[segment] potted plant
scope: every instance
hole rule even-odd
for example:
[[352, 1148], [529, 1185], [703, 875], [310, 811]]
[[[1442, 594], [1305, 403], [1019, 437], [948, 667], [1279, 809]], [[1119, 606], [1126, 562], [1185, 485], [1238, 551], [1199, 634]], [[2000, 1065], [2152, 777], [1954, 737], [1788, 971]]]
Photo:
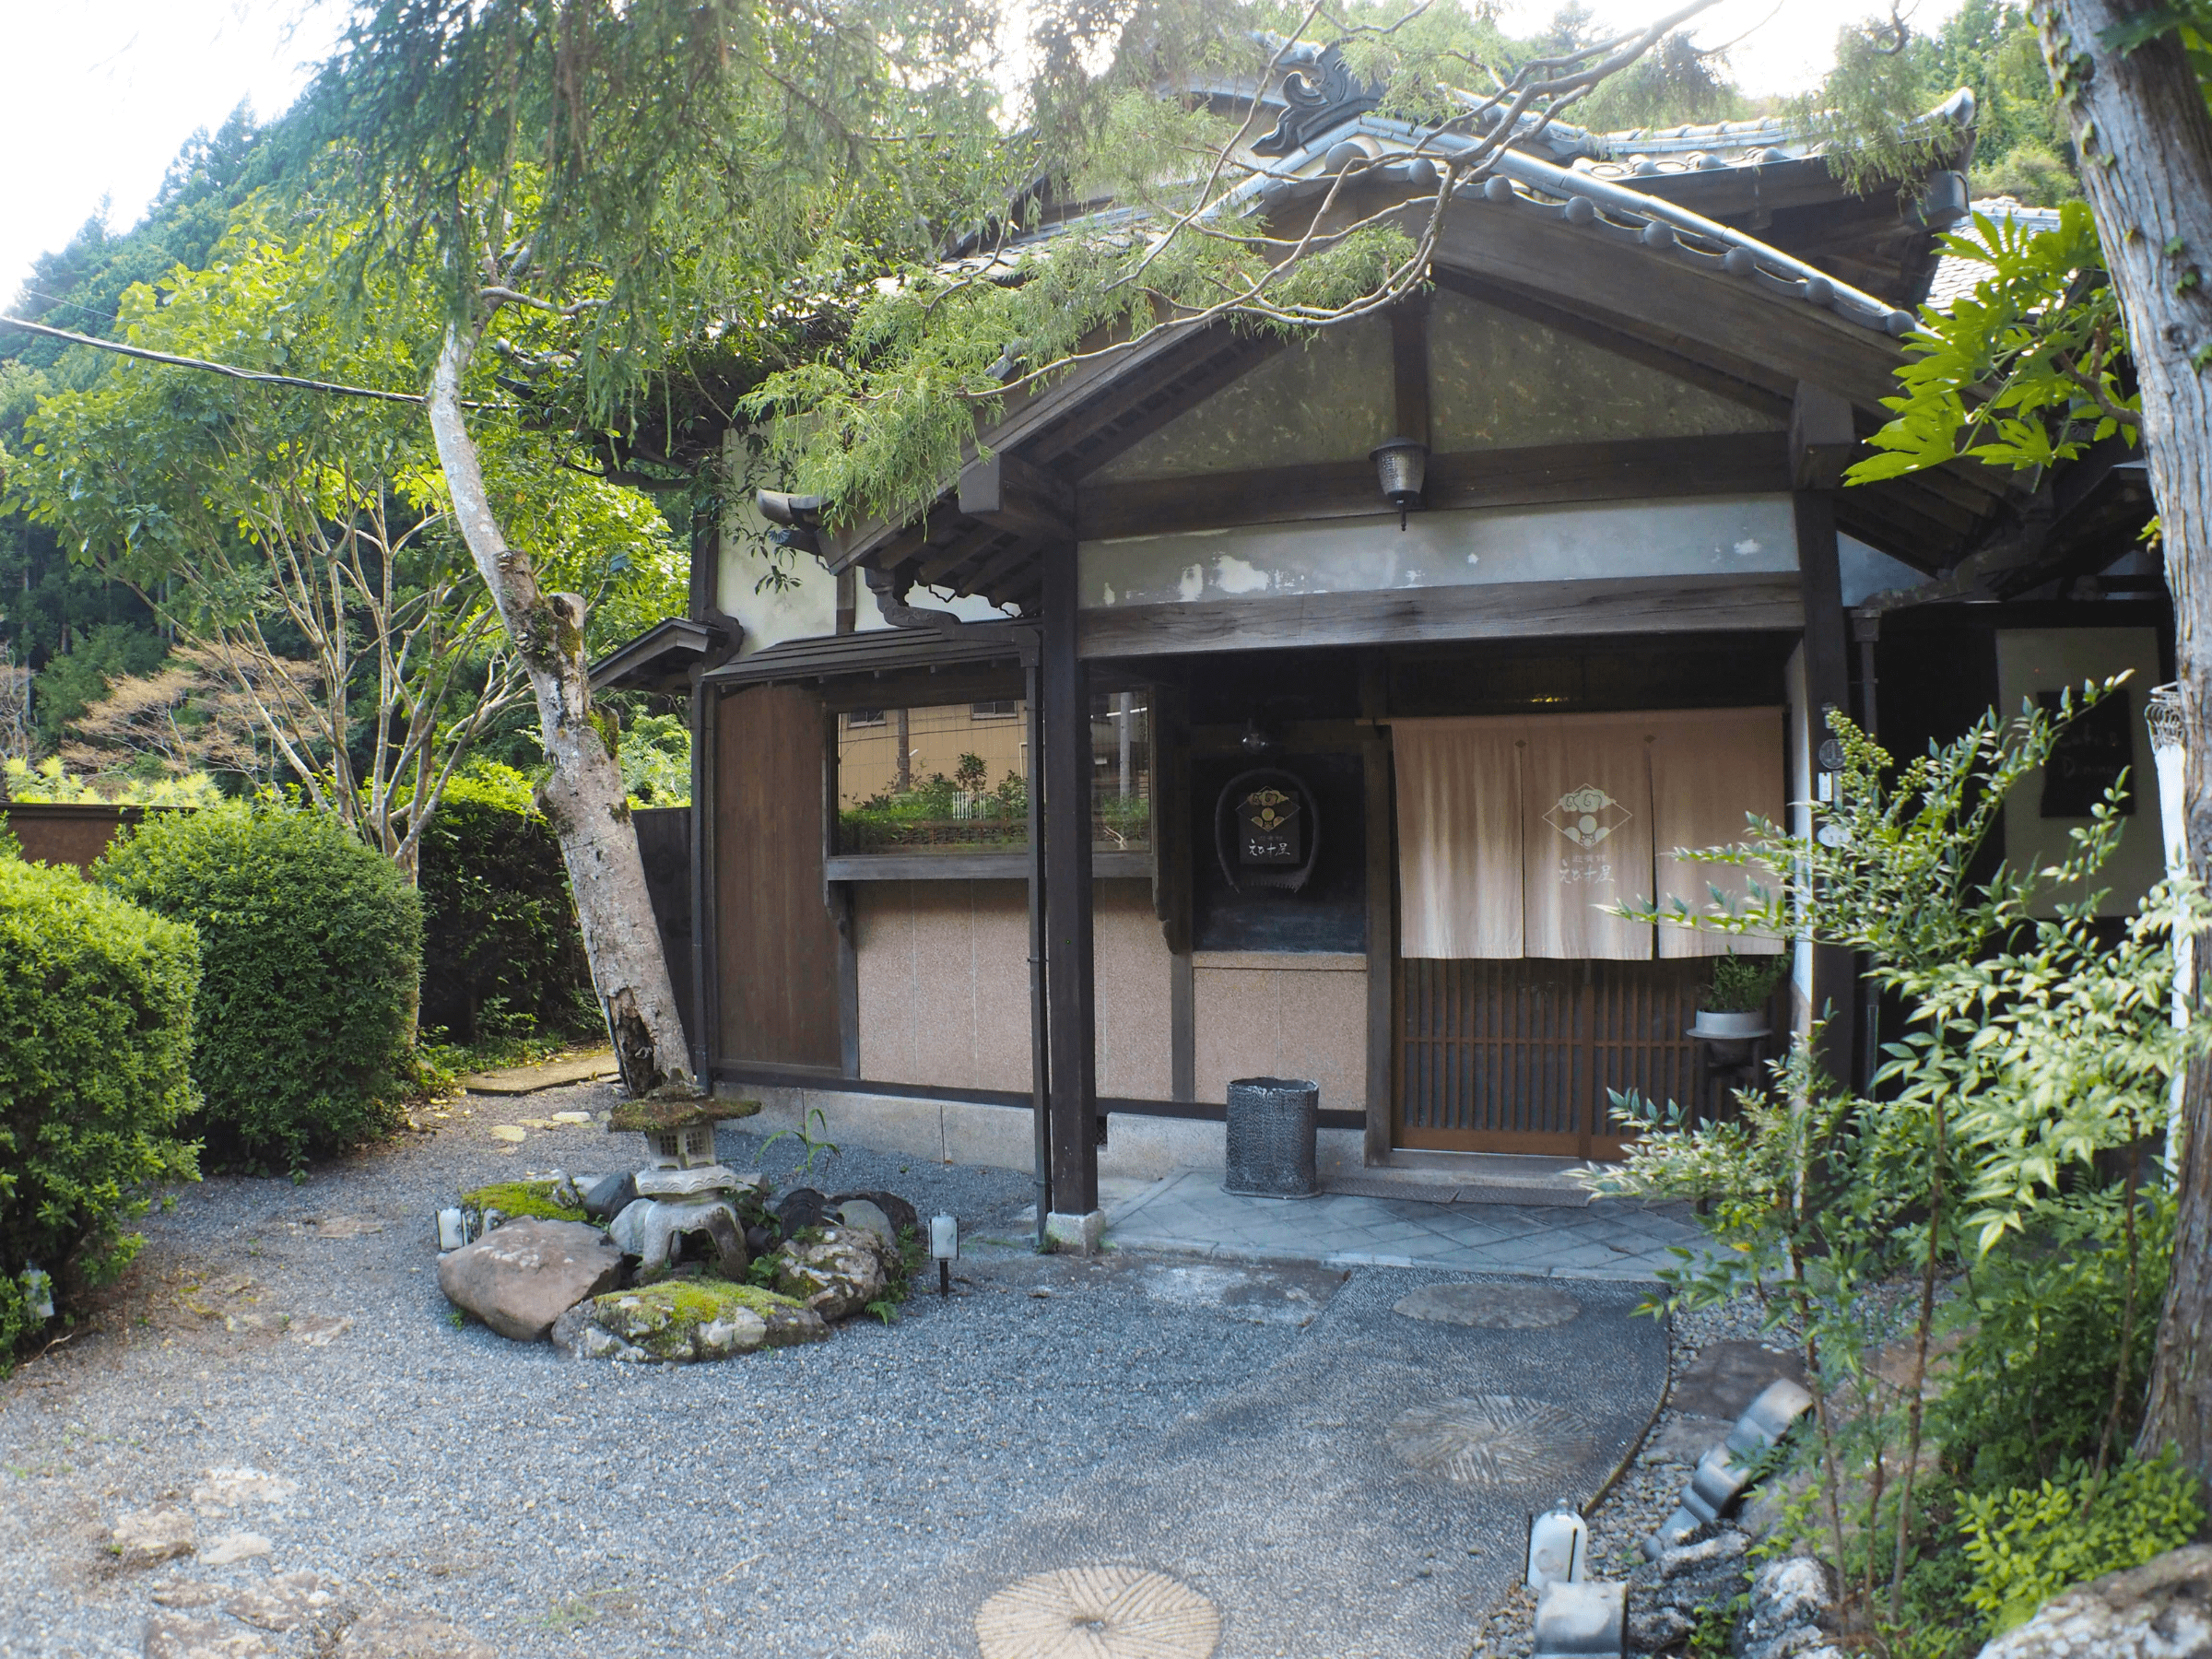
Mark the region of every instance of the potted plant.
[[1691, 1035], [1711, 1041], [1743, 1041], [1768, 1034], [1766, 1005], [1786, 969], [1787, 955], [1753, 958], [1738, 957], [1732, 951], [1714, 959], [1711, 981], [1700, 995]]

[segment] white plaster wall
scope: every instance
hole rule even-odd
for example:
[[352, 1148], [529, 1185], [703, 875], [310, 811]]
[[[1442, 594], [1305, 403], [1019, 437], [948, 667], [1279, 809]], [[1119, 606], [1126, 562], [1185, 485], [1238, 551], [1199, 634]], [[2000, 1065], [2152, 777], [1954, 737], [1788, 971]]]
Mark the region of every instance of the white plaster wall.
[[[1026, 885], [1018, 881], [926, 881], [855, 883], [855, 946], [859, 976], [861, 1075], [870, 1081], [1019, 1092], [1031, 1088]], [[1110, 1098], [1167, 1100], [1171, 1088], [1169, 957], [1144, 880], [1099, 881], [1094, 897], [1094, 971], [1099, 1094]]]
[[1324, 953], [1201, 952], [1194, 957], [1194, 1090], [1199, 1102], [1225, 1103], [1229, 1082], [1245, 1077], [1266, 1076], [1309, 1078], [1319, 1085], [1322, 1110], [1361, 1112], [1366, 1107], [1368, 962], [1365, 955]]
[[[2001, 629], [1996, 636], [1999, 710], [2011, 715], [2045, 690], [2080, 690], [2084, 683], [2128, 672], [2129, 731], [2133, 745], [2128, 781], [2136, 809], [2126, 820], [2119, 849], [2097, 878], [2096, 885], [2109, 889], [2098, 913], [2107, 916], [2127, 915], [2163, 875], [2164, 839], [2153, 759], [2143, 717], [2148, 690], [2158, 680], [2159, 662], [2157, 635], [2151, 629]], [[2071, 851], [2067, 830], [2090, 821], [2041, 817], [2041, 772], [2024, 777], [2006, 801], [2003, 814], [2006, 859], [2017, 867], [2056, 861]], [[2055, 889], [2053, 900], [2071, 900], [2079, 893]]]

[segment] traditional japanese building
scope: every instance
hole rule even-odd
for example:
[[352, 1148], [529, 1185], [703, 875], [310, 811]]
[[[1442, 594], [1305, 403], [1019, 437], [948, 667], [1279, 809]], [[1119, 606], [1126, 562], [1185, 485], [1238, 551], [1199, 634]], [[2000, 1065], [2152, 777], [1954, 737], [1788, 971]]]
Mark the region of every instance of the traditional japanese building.
[[[1247, 1074], [1297, 1075], [1320, 1083], [1324, 1169], [1460, 1153], [1584, 1159], [1617, 1147], [1608, 1090], [1687, 1099], [1700, 1077], [1689, 1024], [1716, 937], [1626, 924], [1600, 906], [1656, 894], [1704, 904], [1712, 872], [1673, 857], [1820, 794], [1822, 711], [1841, 708], [1904, 750], [1960, 731], [1980, 710], [2130, 668], [2132, 699], [2075, 777], [2007, 809], [2012, 854], [2059, 845], [2086, 783], [2125, 764], [2148, 780], [2142, 695], [2170, 675], [2171, 616], [2154, 565], [2129, 553], [2147, 506], [2140, 462], [2113, 444], [2040, 480], [1966, 463], [1862, 488], [1840, 487], [1857, 441], [1882, 421], [1912, 314], [1937, 277], [1939, 232], [1964, 216], [1973, 105], [1963, 92], [1931, 116], [1947, 152], [1918, 189], [1853, 194], [1807, 144], [1772, 121], [1600, 136], [1555, 126], [1504, 151], [1490, 177], [1449, 204], [1426, 290], [1382, 312], [1292, 341], [1223, 326], [1171, 328], [1012, 399], [925, 513], [827, 530], [803, 500], [765, 500], [807, 550], [795, 587], [763, 593], [736, 522], [695, 577], [693, 615], [639, 642], [619, 672], [689, 676], [698, 738], [692, 1033], [700, 1072], [789, 1118], [821, 1104], [837, 1137], [1018, 1166], [1046, 1159], [1054, 1212], [1094, 1210], [1099, 1171], [1219, 1161], [1225, 1087]], [[1278, 227], [1308, 221], [1347, 165], [1332, 215], [1429, 211], [1453, 136], [1381, 118], [1344, 76], [1309, 73], [1277, 106], [1277, 145], [1251, 188]], [[1867, 1039], [1852, 962], [1839, 952], [1756, 940], [1794, 955], [1774, 1022], [1831, 1006], [1835, 1062], [1850, 1067]], [[2156, 879], [2159, 838], [2134, 835], [2112, 878], [2117, 908]], [[1041, 243], [1081, 222], [1094, 203], [1046, 216]]]

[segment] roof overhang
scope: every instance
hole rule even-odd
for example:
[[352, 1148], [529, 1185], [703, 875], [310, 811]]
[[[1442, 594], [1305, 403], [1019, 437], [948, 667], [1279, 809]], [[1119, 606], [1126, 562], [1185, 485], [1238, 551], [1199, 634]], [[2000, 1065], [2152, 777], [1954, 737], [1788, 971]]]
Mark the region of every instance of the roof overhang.
[[734, 621], [725, 626], [679, 618], [665, 619], [617, 648], [589, 667], [591, 689], [638, 689], [665, 693], [688, 689], [692, 669], [700, 663], [736, 643], [736, 626]]

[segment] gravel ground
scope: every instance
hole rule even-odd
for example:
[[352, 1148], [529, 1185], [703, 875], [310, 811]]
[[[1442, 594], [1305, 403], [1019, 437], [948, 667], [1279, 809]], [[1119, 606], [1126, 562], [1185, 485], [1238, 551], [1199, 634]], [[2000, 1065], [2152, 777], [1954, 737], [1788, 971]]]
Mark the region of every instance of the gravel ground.
[[[435, 1282], [430, 1215], [465, 1185], [535, 1172], [636, 1167], [636, 1142], [593, 1125], [532, 1130], [522, 1147], [502, 1147], [488, 1126], [610, 1106], [609, 1089], [588, 1087], [458, 1107], [441, 1128], [321, 1169], [303, 1182], [222, 1177], [178, 1192], [173, 1210], [148, 1218], [147, 1251], [91, 1325], [0, 1387], [0, 1656], [150, 1654], [154, 1594], [189, 1601], [194, 1582], [244, 1589], [304, 1568], [339, 1580], [338, 1599], [292, 1632], [262, 1636], [225, 1620], [226, 1654], [318, 1653], [359, 1611], [394, 1601], [455, 1621], [502, 1654], [824, 1653], [892, 1571], [924, 1570], [1281, 1359], [1317, 1304], [1302, 1279], [1253, 1271], [1237, 1296], [1190, 1292], [1187, 1276], [1030, 1255], [1013, 1242], [1027, 1177], [848, 1150], [816, 1167], [814, 1185], [899, 1191], [925, 1215], [950, 1209], [976, 1241], [952, 1300], [918, 1293], [896, 1327], [853, 1321], [830, 1343], [705, 1366], [643, 1369], [574, 1363], [452, 1322]], [[105, 1546], [117, 1518], [166, 1501], [193, 1514], [200, 1553], [145, 1571], [119, 1567]], [[724, 1131], [723, 1159], [789, 1184], [797, 1146]], [[233, 1534], [267, 1541], [268, 1554], [218, 1567], [207, 1559]]]

